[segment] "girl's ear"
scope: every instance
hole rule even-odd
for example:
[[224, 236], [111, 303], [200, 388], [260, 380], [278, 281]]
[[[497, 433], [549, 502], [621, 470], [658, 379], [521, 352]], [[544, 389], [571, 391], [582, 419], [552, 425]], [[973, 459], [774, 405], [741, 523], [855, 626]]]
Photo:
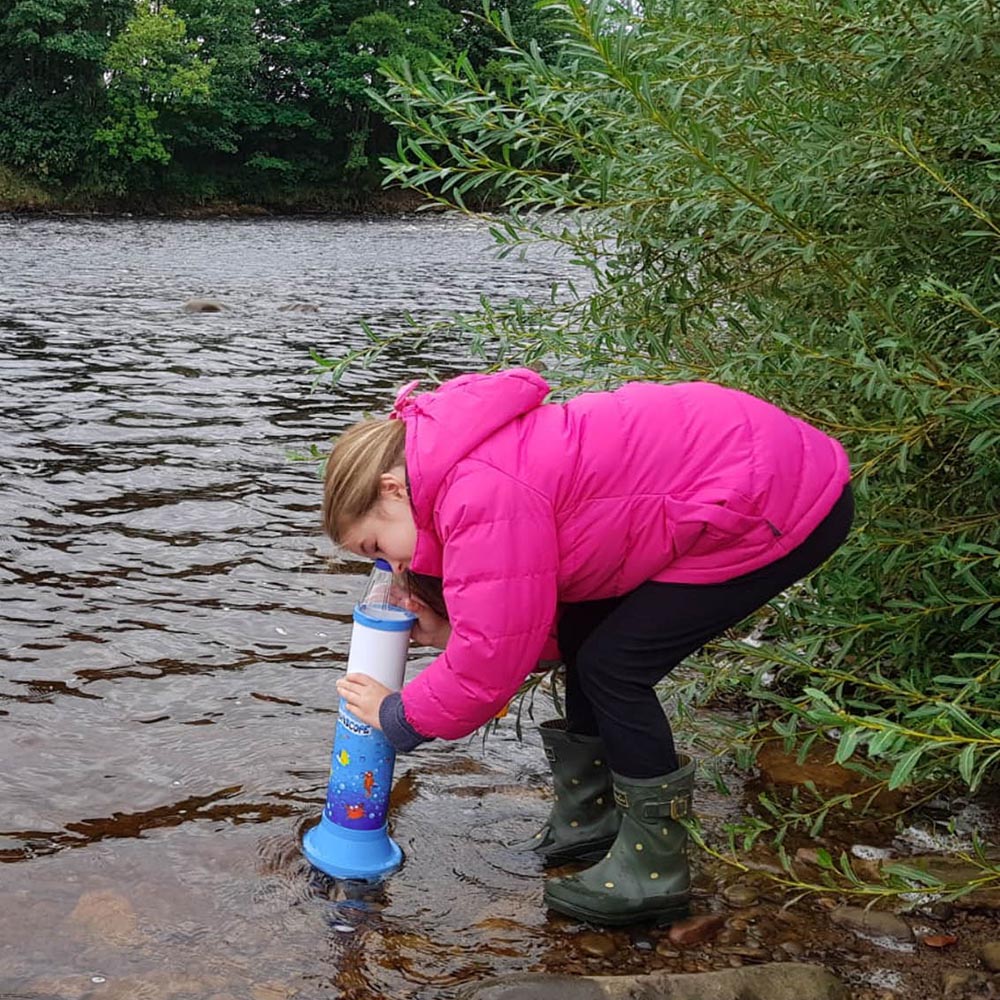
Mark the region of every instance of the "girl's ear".
[[401, 478], [393, 472], [389, 472], [381, 475], [380, 479], [379, 494], [380, 499], [403, 499], [408, 501], [408, 492], [405, 480]]

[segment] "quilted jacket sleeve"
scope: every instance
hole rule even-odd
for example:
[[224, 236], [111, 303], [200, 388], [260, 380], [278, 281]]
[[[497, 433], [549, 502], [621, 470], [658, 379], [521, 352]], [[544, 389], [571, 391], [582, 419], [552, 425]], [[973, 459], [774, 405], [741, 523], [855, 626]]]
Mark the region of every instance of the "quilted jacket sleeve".
[[550, 634], [556, 612], [558, 553], [553, 509], [547, 499], [506, 474], [478, 461], [466, 461], [457, 466], [440, 492], [435, 518], [443, 549], [443, 579], [452, 632], [447, 647], [423, 672], [403, 689], [401, 708], [410, 727], [423, 736], [453, 739], [465, 736], [494, 717], [507, 703], [536, 664]]

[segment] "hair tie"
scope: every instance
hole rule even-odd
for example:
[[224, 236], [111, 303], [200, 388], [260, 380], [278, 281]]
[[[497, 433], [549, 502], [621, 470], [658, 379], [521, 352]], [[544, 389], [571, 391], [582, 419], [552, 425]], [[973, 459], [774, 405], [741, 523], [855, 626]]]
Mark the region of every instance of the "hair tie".
[[413, 400], [409, 399], [411, 393], [419, 386], [421, 380], [413, 380], [402, 388], [397, 393], [392, 411], [389, 415], [389, 419], [402, 419], [404, 411], [406, 407], [413, 404]]

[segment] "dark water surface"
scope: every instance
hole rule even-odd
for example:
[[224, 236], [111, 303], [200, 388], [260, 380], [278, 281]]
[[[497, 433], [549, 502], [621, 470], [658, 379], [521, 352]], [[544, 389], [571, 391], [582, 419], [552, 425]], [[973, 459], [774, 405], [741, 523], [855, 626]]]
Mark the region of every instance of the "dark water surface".
[[[309, 348], [332, 353], [362, 342], [359, 320], [390, 326], [408, 312], [424, 318], [475, 307], [480, 296], [543, 295], [568, 266], [551, 260], [497, 261], [484, 228], [458, 217], [367, 221], [0, 221], [0, 862], [0, 992], [58, 997], [437, 997], [462, 980], [540, 965], [561, 940], [541, 906], [541, 874], [501, 845], [528, 833], [544, 815], [538, 746], [518, 744], [511, 725], [485, 743], [435, 744], [398, 761], [392, 820], [408, 862], [383, 889], [364, 893], [311, 878], [297, 841], [322, 810], [336, 700], [334, 681], [347, 653], [351, 608], [368, 566], [328, 564], [331, 551], [318, 530], [319, 485], [313, 464], [291, 462], [289, 454], [325, 442], [366, 410], [386, 412], [394, 388], [420, 370], [456, 371], [456, 347], [443, 342], [422, 357], [394, 356], [374, 373], [357, 375], [335, 394], [311, 391]], [[217, 297], [228, 308], [218, 315], [188, 315], [180, 307], [191, 296]], [[282, 311], [296, 302], [316, 305], [316, 312]]]

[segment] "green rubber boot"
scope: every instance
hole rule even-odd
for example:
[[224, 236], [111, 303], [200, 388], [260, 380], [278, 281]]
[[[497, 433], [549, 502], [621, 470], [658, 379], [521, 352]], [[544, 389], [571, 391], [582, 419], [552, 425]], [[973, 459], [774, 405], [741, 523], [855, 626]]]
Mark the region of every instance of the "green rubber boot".
[[543, 748], [550, 765], [553, 778], [554, 800], [549, 816], [541, 830], [530, 840], [514, 845], [516, 850], [531, 851], [539, 855], [545, 865], [554, 865], [573, 860], [597, 860], [613, 845], [620, 820], [614, 804], [611, 772], [604, 758], [603, 743], [600, 738], [567, 732], [564, 720], [554, 720], [540, 725]]
[[649, 779], [627, 779], [614, 774], [614, 796], [622, 817], [619, 833], [612, 847], [601, 861], [576, 875], [548, 879], [544, 893], [545, 903], [554, 910], [592, 923], [615, 926], [650, 920], [663, 924], [688, 916], [690, 874], [686, 852], [687, 832], [679, 820], [690, 815], [695, 766], [689, 757], [680, 755], [680, 769], [666, 776]]

